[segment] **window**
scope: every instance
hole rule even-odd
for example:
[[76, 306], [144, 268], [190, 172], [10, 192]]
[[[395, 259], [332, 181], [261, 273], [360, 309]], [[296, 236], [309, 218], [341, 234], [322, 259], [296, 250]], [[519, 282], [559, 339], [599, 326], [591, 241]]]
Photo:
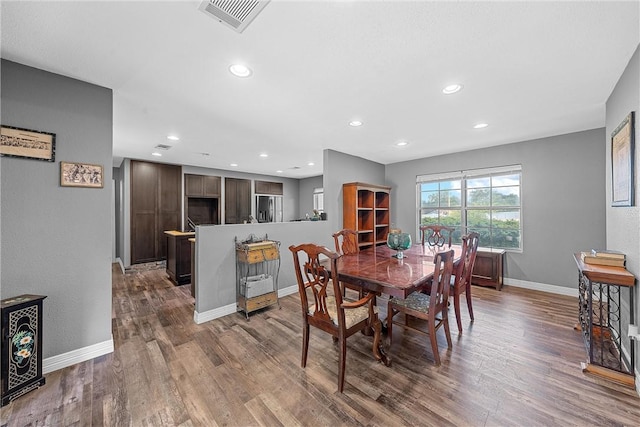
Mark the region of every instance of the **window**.
[[315, 188], [313, 194], [313, 209], [321, 213], [324, 211], [323, 194], [323, 188]]
[[518, 250], [522, 250], [521, 205], [521, 165], [500, 168], [482, 169], [441, 174], [418, 176], [417, 181], [419, 224], [439, 224], [454, 227], [453, 241], [460, 244], [462, 235], [474, 231], [480, 233], [480, 246]]

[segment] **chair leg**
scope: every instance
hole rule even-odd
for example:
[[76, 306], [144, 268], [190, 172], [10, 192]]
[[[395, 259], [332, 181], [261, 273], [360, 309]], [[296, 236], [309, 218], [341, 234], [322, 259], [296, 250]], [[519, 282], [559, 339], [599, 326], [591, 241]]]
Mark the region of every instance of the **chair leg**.
[[454, 307], [455, 315], [457, 323], [459, 334], [462, 334], [461, 309], [460, 311], [460, 296], [456, 294], [454, 294]]
[[473, 311], [472, 306], [472, 298], [471, 293], [470, 284], [469, 284], [466, 290], [466, 294], [467, 304], [471, 321], [475, 320], [474, 319]]
[[428, 324], [430, 343], [431, 341], [432, 350], [436, 366], [437, 365], [438, 366], [441, 364], [439, 354], [438, 346], [437, 342], [436, 331], [434, 321], [429, 321]]
[[452, 347], [452, 342], [451, 338], [449, 320], [447, 315], [444, 311], [442, 322], [444, 327], [446, 339], [447, 340], [448, 348], [451, 349]]
[[338, 389], [341, 394], [343, 392], [345, 377], [346, 352], [346, 337], [341, 335], [340, 340], [339, 368], [338, 385]]
[[308, 323], [303, 326], [303, 335], [302, 350], [302, 354], [301, 367], [304, 368], [306, 367], [307, 358], [309, 342], [309, 325]]

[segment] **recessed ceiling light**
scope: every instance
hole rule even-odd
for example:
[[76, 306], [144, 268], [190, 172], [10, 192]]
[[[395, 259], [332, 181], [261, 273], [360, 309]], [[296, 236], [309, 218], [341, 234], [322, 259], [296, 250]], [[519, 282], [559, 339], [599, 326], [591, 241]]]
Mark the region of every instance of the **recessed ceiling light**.
[[174, 135], [169, 135], [168, 134], [167, 139], [174, 141], [179, 141], [180, 139], [180, 138]]
[[400, 141], [395, 144], [398, 146], [404, 146], [408, 145], [408, 142], [404, 141]]
[[485, 128], [489, 125], [486, 123], [479, 123], [475, 125], [474, 124], [474, 129], [480, 129]]
[[230, 166], [232, 167], [236, 167], [239, 165], [236, 163], [231, 163]]
[[161, 153], [157, 152], [152, 152], [151, 154], [154, 156], [161, 157], [162, 155]]
[[283, 173], [283, 171], [281, 170], [277, 170], [276, 173]]
[[251, 76], [252, 72], [253, 71], [246, 66], [242, 64], [234, 64], [229, 67], [230, 72], [234, 75], [238, 77], [242, 77], [243, 78]]
[[307, 165], [310, 166], [314, 166], [315, 163], [313, 162], [308, 162]]
[[363, 125], [363, 122], [358, 120], [354, 120], [350, 122], [349, 121], [349, 125], [353, 127], [358, 127]]
[[258, 156], [265, 158], [269, 157], [267, 156], [269, 155], [265, 153], [262, 153]]
[[464, 87], [460, 84], [452, 84], [447, 86], [441, 91], [445, 94], [452, 94], [457, 92], [461, 90]]

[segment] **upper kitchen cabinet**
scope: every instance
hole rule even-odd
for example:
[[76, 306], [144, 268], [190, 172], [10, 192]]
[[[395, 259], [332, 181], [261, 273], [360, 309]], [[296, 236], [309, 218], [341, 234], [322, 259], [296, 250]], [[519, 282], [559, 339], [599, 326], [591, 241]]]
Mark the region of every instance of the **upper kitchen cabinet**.
[[185, 197], [220, 197], [221, 182], [221, 178], [217, 176], [199, 175], [189, 174], [185, 174]]
[[274, 195], [283, 195], [283, 183], [279, 182], [261, 181], [255, 180], [255, 194]]
[[221, 178], [217, 176], [186, 174], [184, 176], [185, 211], [184, 230], [195, 230], [195, 225], [208, 224], [220, 224], [220, 200]]

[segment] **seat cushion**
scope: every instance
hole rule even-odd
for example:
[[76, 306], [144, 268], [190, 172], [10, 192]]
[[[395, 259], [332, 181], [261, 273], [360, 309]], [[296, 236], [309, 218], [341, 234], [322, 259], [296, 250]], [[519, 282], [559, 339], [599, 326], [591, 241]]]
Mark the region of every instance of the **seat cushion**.
[[[345, 320], [346, 328], [348, 329], [369, 317], [369, 312], [368, 305], [350, 309], [345, 309]], [[328, 314], [335, 325], [338, 325], [338, 319], [336, 301], [332, 295], [328, 295], [326, 301]], [[315, 311], [315, 304], [311, 304], [309, 307], [309, 314], [312, 315]], [[374, 305], [374, 312], [378, 314], [378, 308]]]
[[394, 298], [389, 301], [395, 306], [401, 307], [405, 307], [412, 310], [421, 312], [427, 314], [429, 313], [430, 295], [419, 292], [414, 292], [405, 299]]

